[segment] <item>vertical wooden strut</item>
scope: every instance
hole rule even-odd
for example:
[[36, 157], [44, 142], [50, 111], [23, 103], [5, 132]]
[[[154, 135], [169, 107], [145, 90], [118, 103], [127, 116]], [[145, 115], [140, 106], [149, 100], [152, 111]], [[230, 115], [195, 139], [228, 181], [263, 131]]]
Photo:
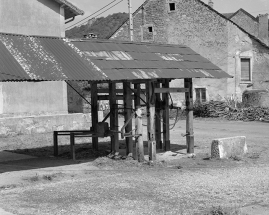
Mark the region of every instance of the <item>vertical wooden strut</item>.
[[193, 86], [192, 79], [190, 78], [185, 78], [184, 81], [184, 87], [190, 89], [188, 90], [190, 91], [185, 93], [186, 107], [186, 139], [187, 149], [187, 153], [194, 153], [194, 142], [193, 123]]
[[155, 99], [154, 86], [154, 82], [152, 81], [147, 81], [146, 85], [147, 99], [147, 119], [148, 137], [148, 145], [149, 161], [156, 161], [156, 149], [155, 130], [155, 125], [154, 127], [155, 118], [154, 120], [155, 114]]
[[[118, 131], [118, 111], [117, 107], [116, 90], [116, 83], [109, 83], [109, 93], [110, 113], [110, 130], [114, 131]], [[115, 132], [114, 132], [112, 136], [111, 137], [111, 153], [116, 154], [114, 153], [119, 153], [119, 134]]]
[[134, 84], [134, 88], [136, 91], [135, 96], [134, 94], [134, 99], [136, 111], [135, 127], [136, 131], [135, 135], [139, 135], [141, 136], [136, 136], [135, 141], [136, 151], [136, 155], [135, 159], [139, 161], [137, 162], [144, 162], [144, 154], [143, 135], [142, 116], [142, 110], [140, 106], [141, 104], [140, 105], [141, 85], [139, 84]]
[[[163, 111], [163, 149], [166, 151], [170, 151], [170, 137], [169, 114], [169, 95], [168, 93], [164, 93], [162, 94], [164, 110]], [[165, 88], [169, 88], [169, 80], [167, 79], [165, 79], [162, 84], [162, 87]]]
[[[156, 144], [157, 149], [162, 149], [161, 132], [161, 98], [160, 94], [157, 94], [155, 95], [156, 99], [156, 108], [155, 112], [156, 110], [155, 125], [156, 142]], [[160, 83], [156, 83], [155, 86], [155, 88], [160, 88]]]
[[[97, 91], [97, 83], [93, 82], [91, 84], [91, 112], [92, 124], [92, 128], [95, 134], [96, 132], [97, 134], [96, 127], [96, 126], [98, 122], [98, 108]], [[92, 137], [92, 143], [93, 149], [99, 150], [98, 149], [98, 137]]]
[[[130, 82], [124, 82], [123, 84], [123, 88], [124, 106], [124, 115], [125, 121], [126, 123], [132, 116], [132, 97], [131, 84]], [[133, 141], [132, 137], [126, 137], [126, 155], [129, 156], [133, 156]], [[125, 132], [129, 134], [132, 130], [132, 119], [125, 128]]]

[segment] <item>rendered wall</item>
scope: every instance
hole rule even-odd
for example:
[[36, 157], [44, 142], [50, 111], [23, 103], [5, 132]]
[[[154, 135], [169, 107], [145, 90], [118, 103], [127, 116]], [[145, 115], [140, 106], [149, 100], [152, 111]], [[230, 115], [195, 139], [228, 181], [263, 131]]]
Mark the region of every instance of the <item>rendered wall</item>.
[[[240, 62], [240, 56], [236, 57], [237, 52], [242, 56], [252, 56], [253, 88], [268, 88], [268, 83], [261, 84], [262, 79], [267, 78], [269, 74], [268, 62], [268, 53], [269, 49], [264, 47], [250, 37], [236, 26], [207, 7], [198, 0], [150, 0], [148, 4], [134, 16], [134, 37], [135, 41], [141, 41], [143, 35], [142, 24], [147, 25], [152, 25], [154, 29], [153, 38], [152, 42], [160, 42], [174, 44], [182, 44], [188, 46], [201, 55], [209, 60], [235, 78], [225, 79], [194, 79], [194, 88], [207, 88], [207, 99], [223, 99], [227, 97], [233, 96], [241, 99], [242, 93], [250, 83], [241, 83], [240, 78], [240, 73], [238, 65]], [[128, 27], [128, 23], [123, 26], [113, 35], [111, 39], [129, 40]], [[183, 87], [183, 80], [176, 80], [170, 84], [174, 87]], [[176, 3], [176, 10], [171, 13], [168, 9], [168, 2]], [[173, 94], [174, 100], [184, 100], [184, 94]]]
[[1, 23], [0, 28], [0, 32], [31, 35], [56, 36], [61, 36], [61, 24], [60, 5], [54, 1], [50, 0], [0, 0], [0, 17]]
[[[55, 36], [57, 37], [64, 36], [64, 14], [63, 7], [61, 10], [59, 4], [52, 0], [0, 0], [0, 19], [1, 23], [0, 28], [0, 32], [30, 35]], [[66, 113], [68, 112], [67, 105], [67, 87], [65, 83], [61, 82], [48, 82], [32, 83], [26, 82], [20, 83], [10, 82], [8, 83], [0, 83], [0, 113], [2, 116], [17, 115], [30, 115], [43, 114]]]

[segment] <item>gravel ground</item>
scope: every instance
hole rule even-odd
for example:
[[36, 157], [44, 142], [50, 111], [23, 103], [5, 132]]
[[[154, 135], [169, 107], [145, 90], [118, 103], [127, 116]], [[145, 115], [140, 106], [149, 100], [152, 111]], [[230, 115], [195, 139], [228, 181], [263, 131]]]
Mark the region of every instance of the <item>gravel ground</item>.
[[[0, 207], [6, 211], [15, 214], [99, 214], [205, 214], [210, 208], [219, 206], [233, 210], [238, 210], [243, 207], [250, 206], [259, 206], [260, 212], [254, 212], [244, 213], [251, 215], [261, 214], [269, 215], [269, 167], [268, 163], [269, 141], [268, 124], [255, 122], [235, 122], [215, 120], [195, 120], [194, 124], [196, 149], [197, 157], [192, 159], [184, 157], [185, 150], [183, 146], [186, 139], [179, 136], [185, 131], [185, 123], [180, 121], [171, 133], [172, 146], [174, 152], [161, 155], [176, 158], [165, 162], [160, 162], [154, 166], [146, 164], [139, 164], [132, 160], [121, 160], [117, 161], [106, 158], [99, 158], [94, 161], [67, 166], [64, 159], [60, 160], [61, 166], [48, 168], [30, 170], [30, 166], [38, 167], [38, 161], [34, 159], [35, 165], [30, 162], [0, 163], [7, 168], [0, 176]], [[209, 160], [208, 156], [212, 139], [216, 138], [246, 135], [249, 153], [246, 157], [235, 160]], [[17, 171], [22, 165], [29, 166], [29, 170], [9, 172], [8, 166], [17, 165]], [[11, 143], [20, 142], [20, 148], [25, 148], [27, 143], [15, 140]], [[38, 136], [38, 146], [42, 145], [42, 140]], [[35, 145], [32, 140], [27, 144], [33, 146]], [[48, 151], [41, 150], [46, 156]], [[4, 178], [6, 183], [1, 183]], [[13, 144], [12, 148], [17, 148]]]

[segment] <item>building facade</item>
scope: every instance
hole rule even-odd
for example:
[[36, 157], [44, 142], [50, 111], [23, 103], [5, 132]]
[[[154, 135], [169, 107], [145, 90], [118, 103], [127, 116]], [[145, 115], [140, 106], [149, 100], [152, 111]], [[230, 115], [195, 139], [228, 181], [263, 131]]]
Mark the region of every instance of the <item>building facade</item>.
[[[0, 33], [5, 33], [29, 35], [34, 35], [60, 37], [65, 37], [65, 30], [64, 26], [66, 21], [78, 15], [82, 15], [83, 12], [66, 0], [0, 0], [0, 18], [1, 22], [0, 29]], [[68, 109], [67, 86], [65, 82], [40, 82], [36, 83], [24, 82], [0, 82], [0, 117], [15, 116], [50, 114], [68, 113]]]
[[[213, 9], [213, 2], [210, 0], [210, 6], [199, 0], [146, 0], [144, 4], [134, 13], [134, 40], [139, 41], [165, 43], [174, 44], [183, 44], [191, 48], [199, 54], [208, 59], [213, 63], [235, 78], [214, 80], [206, 79], [194, 79], [194, 98], [198, 100], [215, 100], [224, 99], [232, 96], [240, 100], [243, 92], [247, 89], [260, 88], [265, 89], [269, 89], [269, 47], [263, 41], [242, 28], [237, 24]], [[111, 37], [111, 39], [122, 40], [129, 40], [129, 21], [126, 21]], [[183, 86], [183, 82], [180, 80], [172, 81], [172, 86]], [[179, 100], [184, 99], [179, 95], [173, 98]]]

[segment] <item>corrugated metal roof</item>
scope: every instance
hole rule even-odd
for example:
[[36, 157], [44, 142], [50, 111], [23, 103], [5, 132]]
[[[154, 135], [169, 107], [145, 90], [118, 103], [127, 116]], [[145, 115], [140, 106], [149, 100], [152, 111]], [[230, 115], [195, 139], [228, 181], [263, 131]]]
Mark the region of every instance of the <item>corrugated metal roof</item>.
[[92, 62], [106, 74], [109, 79], [114, 80], [150, 79], [155, 78], [169, 78], [173, 79], [182, 78], [229, 78], [231, 76], [209, 61], [198, 54], [188, 47], [181, 45], [170, 45], [147, 43], [133, 43], [124, 41], [106, 40], [75, 40], [71, 42], [90, 58]]
[[78, 80], [98, 81], [121, 80], [146, 79], [157, 78], [169, 78], [173, 79], [178, 78], [226, 78], [230, 76], [219, 68], [187, 47], [183, 46], [164, 45], [158, 44], [140, 43], [120, 42], [107, 40], [103, 41], [96, 40], [78, 41], [71, 42], [66, 39], [49, 37], [44, 37], [4, 34], [0, 34], [0, 81], [40, 81], [45, 80], [50, 81], [69, 80], [80, 81]]

